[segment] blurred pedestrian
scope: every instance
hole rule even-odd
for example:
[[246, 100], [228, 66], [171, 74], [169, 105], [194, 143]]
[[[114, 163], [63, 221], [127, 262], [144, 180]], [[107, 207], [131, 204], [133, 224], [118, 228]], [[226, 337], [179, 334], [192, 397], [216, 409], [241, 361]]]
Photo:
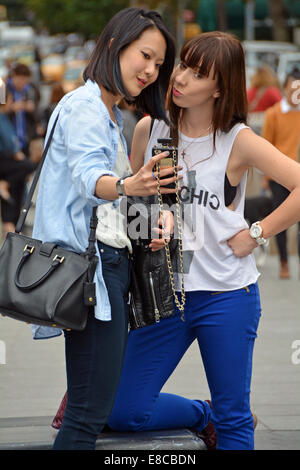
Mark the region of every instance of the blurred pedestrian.
[[2, 107], [2, 112], [7, 113], [11, 120], [15, 130], [19, 143], [20, 148], [28, 157], [29, 151], [29, 146], [30, 142], [36, 135], [36, 115], [38, 100], [38, 96], [36, 88], [31, 83], [31, 71], [25, 64], [15, 63], [11, 69], [10, 77], [8, 78], [6, 86], [7, 93], [6, 102]]
[[[29, 154], [30, 142], [36, 135], [36, 110], [38, 102], [38, 93], [35, 87], [31, 83], [31, 71], [25, 64], [16, 63], [12, 65], [9, 77], [6, 84], [6, 103], [1, 106], [1, 112], [8, 116], [12, 124], [18, 142], [17, 144], [20, 153], [14, 153], [14, 156], [6, 162], [7, 168], [10, 172], [10, 191], [14, 204], [6, 208], [6, 204], [2, 202], [2, 216], [5, 222], [4, 232], [13, 231], [19, 216], [22, 205], [24, 201], [24, 195], [26, 184], [26, 179], [27, 171], [24, 172], [22, 177], [21, 165], [18, 166], [19, 171], [14, 174], [13, 170], [16, 158], [19, 160], [29, 159]], [[23, 161], [22, 165], [24, 170], [33, 168], [32, 163]]]
[[60, 82], [56, 82], [51, 85], [51, 90], [49, 102], [47, 106], [46, 106], [40, 111], [38, 120], [37, 131], [37, 135], [44, 137], [46, 133], [49, 120], [55, 108], [65, 94], [64, 90]]
[[[11, 203], [13, 202], [11, 198], [11, 196], [9, 190], [10, 185], [9, 182], [3, 179], [3, 181], [1, 178], [0, 183], [0, 199]], [[1, 177], [3, 178], [4, 176], [2, 173]]]
[[[279, 150], [286, 155], [292, 160], [297, 160], [297, 155], [299, 143], [300, 129], [300, 69], [295, 69], [286, 76], [284, 84], [284, 96], [281, 101], [267, 110], [264, 124], [262, 132], [262, 136], [270, 142]], [[280, 265], [279, 277], [282, 279], [290, 279], [290, 271], [288, 261], [287, 238], [287, 231], [283, 230], [275, 236], [279, 253]], [[262, 183], [265, 189], [269, 187], [272, 193], [273, 199], [274, 209], [283, 203], [290, 194], [290, 190], [288, 185], [283, 185], [268, 177], [267, 171]]]
[[23, 193], [20, 194], [20, 188], [24, 188], [24, 183], [27, 177], [35, 170], [35, 166], [23, 153], [20, 149], [18, 140], [13, 127], [8, 117], [4, 113], [0, 113], [0, 178], [1, 182], [0, 189], [1, 209], [2, 231], [2, 237], [4, 238], [8, 232], [13, 232], [19, 216], [20, 206], [20, 199], [15, 199], [16, 195], [21, 197]]
[[[255, 422], [250, 407], [250, 397], [253, 349], [261, 311], [257, 280], [259, 275], [252, 252], [257, 246], [300, 219], [300, 165], [285, 156], [278, 150], [247, 127], [247, 104], [244, 51], [240, 42], [232, 35], [219, 32], [202, 33], [185, 44], [180, 52], [180, 61], [171, 78], [168, 105], [171, 127], [162, 121], [155, 120], [151, 129], [151, 118], [145, 117], [137, 124], [132, 145], [132, 165], [136, 172], [147, 161], [151, 161], [152, 149], [158, 138], [171, 137], [178, 147], [179, 163], [183, 168], [180, 196], [184, 223], [182, 229], [182, 260], [184, 275], [179, 271], [175, 277], [176, 299], [175, 315], [162, 319], [157, 323], [130, 331], [120, 383], [113, 410], [108, 425], [116, 431], [146, 431], [162, 429], [192, 428], [200, 434], [211, 419], [217, 431], [217, 448], [221, 450], [248, 450], [254, 448], [254, 432]], [[276, 211], [249, 227], [243, 217], [247, 175], [247, 170], [253, 166], [264, 172], [270, 169], [270, 175], [291, 191], [289, 198]], [[211, 395], [211, 408], [208, 402], [160, 392], [189, 347], [197, 338]], [[154, 294], [159, 297], [160, 293], [158, 289]]]
[[248, 122], [250, 126], [256, 133], [260, 134], [264, 120], [265, 112], [267, 109], [282, 99], [282, 94], [280, 88], [280, 82], [271, 68], [267, 65], [262, 65], [256, 69], [255, 73], [251, 78], [250, 87], [247, 91], [248, 105]]
[[[97, 304], [89, 317], [85, 331], [65, 331], [68, 400], [63, 423], [55, 440], [54, 449], [94, 449], [97, 437], [106, 423], [112, 407], [120, 375], [127, 336], [127, 302], [130, 267], [129, 253], [132, 245], [123, 224], [116, 225], [119, 215], [119, 199], [126, 195], [139, 195], [144, 196], [156, 193], [156, 183], [151, 175], [155, 162], [166, 155], [162, 153], [133, 176], [126, 151], [126, 144], [122, 131], [122, 115], [116, 104], [122, 97], [135, 104], [141, 111], [159, 119], [167, 120], [163, 104], [175, 58], [174, 41], [158, 13], [137, 8], [128, 8], [117, 13], [103, 30], [84, 73], [85, 84], [65, 96], [56, 107], [50, 119], [47, 134], [58, 116], [58, 121], [41, 175], [37, 201], [33, 236], [43, 241], [60, 243], [76, 251], [85, 252], [89, 236], [89, 226], [93, 206], [98, 206], [98, 219], [96, 252], [99, 260], [95, 275]], [[62, 333], [54, 328], [33, 326], [34, 338], [50, 337]], [[174, 182], [176, 177], [170, 176], [165, 183]], [[165, 170], [165, 175], [171, 175], [173, 170]], [[162, 192], [175, 192], [164, 187]]]

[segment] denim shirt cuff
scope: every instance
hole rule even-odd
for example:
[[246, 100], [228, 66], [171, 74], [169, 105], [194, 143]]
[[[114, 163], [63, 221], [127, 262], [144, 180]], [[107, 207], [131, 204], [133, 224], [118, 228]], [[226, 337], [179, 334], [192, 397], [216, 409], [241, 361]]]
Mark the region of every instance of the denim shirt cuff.
[[89, 184], [89, 188], [91, 188], [91, 193], [87, 195], [88, 197], [88, 201], [94, 205], [98, 205], [107, 203], [112, 201], [110, 201], [99, 198], [95, 195], [96, 188], [96, 184], [99, 178], [105, 175], [114, 177], [118, 177], [118, 175], [111, 171], [102, 169], [104, 170], [99, 170], [95, 172], [93, 172], [93, 176], [90, 179]]
[[57, 328], [50, 327], [32, 324], [31, 327], [32, 335], [34, 340], [47, 339], [57, 337], [61, 335], [62, 335], [63, 331], [61, 329]]

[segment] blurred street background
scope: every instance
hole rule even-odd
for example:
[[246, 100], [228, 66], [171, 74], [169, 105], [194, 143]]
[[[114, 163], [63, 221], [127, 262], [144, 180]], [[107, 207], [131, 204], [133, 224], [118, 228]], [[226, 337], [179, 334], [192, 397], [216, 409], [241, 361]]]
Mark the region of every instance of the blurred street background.
[[[161, 14], [176, 38], [178, 51], [185, 41], [202, 32], [220, 30], [234, 33], [242, 42], [245, 51], [247, 88], [249, 107], [249, 124], [256, 133], [264, 136], [263, 128], [266, 111], [285, 97], [285, 77], [291, 73], [300, 73], [300, 0], [150, 0], [146, 1], [106, 0], [0, 0], [0, 116], [8, 115], [9, 91], [19, 86], [23, 101], [28, 103], [26, 110], [31, 131], [21, 149], [12, 155], [15, 162], [32, 162], [33, 168], [25, 172], [22, 180], [5, 179], [5, 168], [0, 170], [0, 240], [4, 239], [6, 232], [14, 230], [16, 213], [10, 217], [12, 206], [20, 210], [42, 152], [47, 125], [51, 113], [62, 96], [83, 84], [82, 72], [87, 64], [97, 38], [108, 21], [117, 11], [128, 6], [139, 6], [158, 10]], [[288, 229], [287, 246], [290, 264], [284, 272], [280, 266], [279, 253], [276, 240], [272, 239], [268, 250], [256, 250], [255, 256], [262, 275], [261, 284], [263, 314], [255, 356], [253, 387], [253, 410], [258, 413], [257, 449], [300, 449], [300, 354], [296, 353], [300, 346], [300, 266], [298, 252], [300, 241], [298, 225]], [[51, 417], [56, 410], [65, 388], [63, 337], [43, 342], [33, 342], [28, 326], [0, 316], [0, 442], [7, 442], [1, 431], [1, 420], [29, 418]], [[166, 386], [166, 390], [196, 398], [209, 398], [203, 371], [199, 370], [199, 355], [195, 344]], [[245, 215], [251, 224], [253, 211], [263, 219], [272, 204], [272, 191], [262, 174], [254, 170], [249, 177]], [[129, 154], [134, 126], [141, 116], [121, 102], [120, 106], [125, 116], [125, 133]], [[34, 201], [26, 222], [25, 233], [31, 234], [34, 217]], [[296, 113], [300, 113], [300, 96], [298, 92], [294, 109]], [[300, 143], [300, 130], [296, 125], [289, 128], [289, 132], [296, 132]], [[0, 143], [2, 152], [2, 134], [4, 125], [0, 119]], [[16, 76], [24, 78], [22, 84], [14, 80]], [[6, 348], [5, 361], [2, 348]]]

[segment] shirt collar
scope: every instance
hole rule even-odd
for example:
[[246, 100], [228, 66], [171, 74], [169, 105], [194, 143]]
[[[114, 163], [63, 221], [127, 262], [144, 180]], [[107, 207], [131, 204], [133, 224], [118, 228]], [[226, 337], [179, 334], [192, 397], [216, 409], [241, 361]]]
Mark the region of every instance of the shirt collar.
[[300, 103], [298, 106], [294, 107], [291, 106], [287, 101], [285, 97], [280, 101], [281, 109], [282, 113], [287, 113], [291, 111], [299, 111], [300, 109]]
[[[92, 92], [94, 94], [100, 98], [101, 98], [101, 90], [98, 84], [90, 79], [89, 78], [85, 84]], [[124, 118], [122, 113], [117, 106], [118, 105], [113, 105], [113, 109], [116, 119], [117, 124], [121, 131], [123, 128], [123, 124]]]
[[96, 82], [91, 80], [92, 79], [88, 79], [85, 84], [85, 86], [91, 90], [93, 94], [98, 95], [96, 96], [101, 97], [101, 92], [100, 88]]

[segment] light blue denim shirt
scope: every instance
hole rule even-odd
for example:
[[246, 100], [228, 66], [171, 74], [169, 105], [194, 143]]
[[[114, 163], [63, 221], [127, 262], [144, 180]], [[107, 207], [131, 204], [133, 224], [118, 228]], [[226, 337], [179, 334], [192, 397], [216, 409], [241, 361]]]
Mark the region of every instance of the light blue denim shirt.
[[[78, 252], [84, 252], [88, 246], [89, 224], [93, 206], [109, 202], [95, 197], [95, 188], [97, 180], [104, 175], [118, 176], [112, 171], [115, 164], [118, 145], [118, 132], [115, 124], [110, 118], [108, 111], [101, 98], [101, 92], [99, 87], [95, 82], [88, 80], [85, 85], [64, 96], [55, 109], [50, 119], [46, 137], [46, 142], [58, 112], [59, 117], [50, 147], [43, 166], [40, 178], [37, 200], [33, 233], [33, 237], [42, 241], [55, 242], [60, 245]], [[99, 260], [95, 275], [97, 305], [95, 307], [95, 317], [100, 320], [107, 321], [111, 320], [111, 310], [107, 291], [102, 274], [101, 258], [96, 244], [97, 255]], [[56, 328], [32, 325], [33, 339], [42, 339], [60, 335], [62, 331]], [[125, 140], [122, 134], [123, 118], [121, 111], [114, 105], [114, 111], [117, 123], [121, 132], [121, 137], [126, 150]]]

